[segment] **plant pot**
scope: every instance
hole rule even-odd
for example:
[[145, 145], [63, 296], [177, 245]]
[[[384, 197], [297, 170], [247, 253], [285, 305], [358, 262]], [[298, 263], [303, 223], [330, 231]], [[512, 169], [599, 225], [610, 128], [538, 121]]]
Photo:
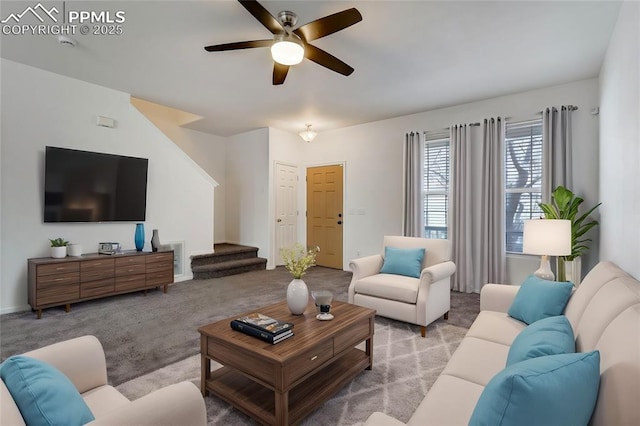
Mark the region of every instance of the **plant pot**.
[[568, 281], [572, 283], [577, 287], [581, 281], [581, 257], [578, 257], [571, 261], [567, 260], [564, 260], [558, 256], [557, 261], [557, 281]]
[[287, 287], [287, 302], [290, 312], [295, 315], [299, 315], [303, 314], [309, 302], [309, 292], [306, 283], [300, 279], [293, 279]]
[[51, 257], [54, 258], [65, 258], [67, 255], [67, 247], [65, 246], [61, 246], [57, 247], [51, 247]]
[[69, 256], [74, 257], [81, 257], [82, 255], [82, 246], [79, 244], [69, 244], [67, 247], [67, 251]]

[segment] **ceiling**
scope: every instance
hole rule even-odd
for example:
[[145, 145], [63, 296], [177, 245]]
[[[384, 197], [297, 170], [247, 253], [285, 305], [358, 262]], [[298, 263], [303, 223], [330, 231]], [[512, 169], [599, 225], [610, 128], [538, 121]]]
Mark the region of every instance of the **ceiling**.
[[[314, 45], [329, 52], [356, 69], [348, 78], [306, 60], [291, 68], [283, 86], [271, 85], [272, 63], [268, 48], [223, 52], [205, 52], [205, 45], [270, 38], [271, 34], [236, 1], [89, 1], [42, 1], [45, 6], [57, 5], [60, 10], [126, 12], [121, 35], [74, 35], [76, 48], [59, 44], [56, 35], [2, 35], [1, 57], [125, 92], [140, 98], [203, 116], [187, 127], [225, 137], [265, 126], [296, 132], [309, 122], [319, 132], [597, 76], [620, 8], [620, 2], [544, 1], [264, 1], [260, 2], [275, 17], [280, 10], [293, 10], [298, 16], [299, 25], [354, 6], [362, 13], [363, 21], [342, 31], [314, 41]], [[1, 19], [37, 4], [37, 0], [29, 2], [2, 2]]]

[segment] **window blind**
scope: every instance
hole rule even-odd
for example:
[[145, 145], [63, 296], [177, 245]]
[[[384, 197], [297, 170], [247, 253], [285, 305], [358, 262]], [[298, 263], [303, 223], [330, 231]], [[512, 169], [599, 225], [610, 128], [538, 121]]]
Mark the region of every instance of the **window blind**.
[[424, 236], [427, 238], [447, 238], [448, 212], [448, 199], [450, 168], [450, 155], [449, 138], [433, 138], [425, 141], [424, 148], [423, 186], [424, 202], [423, 210], [424, 214], [425, 231]]
[[524, 221], [541, 216], [541, 211], [537, 204], [541, 202], [542, 174], [542, 119], [528, 121], [515, 123], [506, 123], [505, 132], [505, 206], [506, 252], [522, 252], [522, 241]]

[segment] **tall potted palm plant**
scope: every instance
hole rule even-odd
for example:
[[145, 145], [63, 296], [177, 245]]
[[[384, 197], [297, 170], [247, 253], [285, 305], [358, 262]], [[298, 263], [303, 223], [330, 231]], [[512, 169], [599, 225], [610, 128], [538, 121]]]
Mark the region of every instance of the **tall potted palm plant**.
[[559, 185], [552, 193], [552, 203], [538, 203], [547, 219], [566, 219], [571, 220], [571, 245], [572, 251], [570, 255], [558, 257], [557, 266], [558, 281], [572, 281], [575, 285], [579, 284], [581, 277], [581, 257], [590, 247], [586, 244], [592, 240], [584, 235], [593, 228], [598, 225], [598, 221], [593, 219], [589, 219], [589, 215], [595, 211], [601, 204], [600, 202], [585, 213], [579, 216], [579, 208], [585, 199], [575, 195], [571, 190]]

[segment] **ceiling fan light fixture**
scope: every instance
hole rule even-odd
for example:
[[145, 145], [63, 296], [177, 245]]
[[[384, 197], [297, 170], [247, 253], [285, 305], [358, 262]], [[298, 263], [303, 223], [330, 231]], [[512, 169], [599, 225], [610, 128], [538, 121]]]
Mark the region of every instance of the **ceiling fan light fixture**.
[[317, 136], [317, 132], [311, 129], [311, 124], [306, 124], [306, 130], [299, 132], [299, 136], [306, 142], [310, 142]]
[[278, 63], [289, 66], [299, 64], [304, 57], [304, 47], [302, 41], [292, 35], [284, 33], [286, 34], [277, 35], [271, 48], [271, 52], [273, 60]]

